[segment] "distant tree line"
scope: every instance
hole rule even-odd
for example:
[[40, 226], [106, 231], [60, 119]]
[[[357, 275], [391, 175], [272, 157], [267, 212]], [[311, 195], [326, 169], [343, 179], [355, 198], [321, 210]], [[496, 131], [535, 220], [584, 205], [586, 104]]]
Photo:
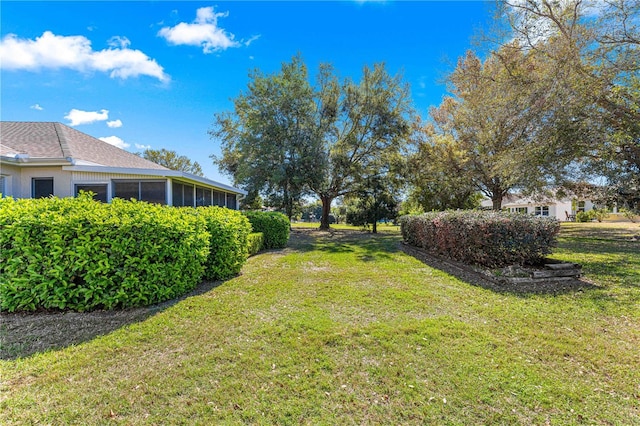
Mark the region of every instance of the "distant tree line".
[[561, 2], [545, 0], [499, 1], [495, 29], [484, 36], [491, 50], [482, 57], [471, 50], [461, 57], [447, 80], [449, 95], [425, 117], [416, 116], [408, 87], [400, 75], [390, 75], [382, 63], [364, 67], [360, 81], [339, 78], [331, 66], [322, 64], [312, 85], [306, 66], [299, 55], [282, 64], [281, 70], [268, 76], [257, 69], [251, 73], [247, 90], [234, 99], [234, 109], [217, 115], [209, 134], [221, 144], [222, 154], [213, 161], [249, 194], [244, 203], [254, 207], [263, 203], [283, 210], [291, 219], [300, 209], [305, 197], [316, 196], [321, 205], [320, 228], [328, 228], [332, 202], [338, 198], [360, 212], [351, 219], [371, 224], [398, 214], [401, 199], [405, 200], [403, 211], [425, 211], [477, 207], [482, 196], [490, 198], [494, 209], [501, 209], [503, 198], [510, 192], [535, 193], [554, 186], [568, 193], [596, 176], [607, 181], [601, 197], [638, 210], [640, 204], [640, 2], [629, 0], [569, 0]]

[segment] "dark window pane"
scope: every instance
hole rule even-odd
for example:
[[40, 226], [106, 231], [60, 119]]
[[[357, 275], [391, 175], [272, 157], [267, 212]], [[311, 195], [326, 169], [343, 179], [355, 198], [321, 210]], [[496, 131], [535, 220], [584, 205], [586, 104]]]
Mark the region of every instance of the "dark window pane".
[[214, 191], [214, 204], [218, 206], [223, 207], [226, 205], [226, 200], [225, 193]]
[[141, 200], [152, 203], [162, 204], [162, 205], [166, 204], [166, 182], [152, 182], [140, 181], [141, 193]]
[[184, 185], [184, 205], [193, 207], [194, 205], [194, 192], [193, 194], [194, 186], [192, 185]]
[[94, 193], [93, 199], [99, 201], [106, 203], [107, 201], [107, 184], [76, 184], [75, 187], [75, 195], [77, 196], [80, 191], [90, 192]]
[[133, 199], [140, 200], [139, 187], [139, 182], [113, 181], [113, 197], [118, 197], [126, 200]]
[[236, 209], [236, 195], [234, 194], [227, 194], [227, 207], [231, 209]]
[[204, 192], [204, 205], [207, 206], [211, 206], [212, 204], [212, 191], [209, 189], [205, 189]]
[[200, 187], [196, 187], [196, 206], [203, 206], [205, 205], [204, 194], [204, 188]]
[[44, 198], [53, 195], [53, 178], [33, 178], [32, 182], [33, 186], [32, 190], [33, 198]]
[[175, 206], [183, 206], [184, 204], [183, 193], [183, 185], [179, 183], [173, 182], [172, 185], [172, 198], [173, 200], [172, 205]]

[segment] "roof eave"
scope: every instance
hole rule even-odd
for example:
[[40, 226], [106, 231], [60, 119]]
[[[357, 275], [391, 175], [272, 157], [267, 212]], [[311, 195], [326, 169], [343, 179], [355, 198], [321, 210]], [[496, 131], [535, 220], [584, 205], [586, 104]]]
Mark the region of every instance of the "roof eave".
[[75, 161], [71, 158], [52, 158], [36, 157], [32, 157], [21, 155], [4, 155], [0, 157], [0, 163], [12, 164], [19, 166], [23, 165], [34, 166], [73, 166]]
[[205, 184], [215, 186], [221, 189], [224, 189], [230, 191], [235, 192], [244, 196], [247, 196], [247, 191], [217, 182], [204, 177], [185, 172], [175, 172], [180, 174], [180, 178]]

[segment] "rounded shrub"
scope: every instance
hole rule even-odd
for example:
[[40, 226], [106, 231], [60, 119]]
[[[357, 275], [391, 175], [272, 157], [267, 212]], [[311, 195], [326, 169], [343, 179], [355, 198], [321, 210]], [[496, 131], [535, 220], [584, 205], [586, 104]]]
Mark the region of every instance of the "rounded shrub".
[[515, 264], [534, 264], [547, 255], [556, 244], [557, 235], [560, 229], [560, 224], [556, 219], [502, 212], [464, 211], [445, 211], [412, 216], [403, 216], [400, 221], [403, 238], [406, 243], [424, 249], [438, 255], [462, 262], [490, 267], [500, 267]]
[[264, 236], [264, 249], [279, 248], [286, 247], [290, 233], [290, 223], [288, 219], [284, 214], [276, 212], [247, 211], [243, 213], [250, 222], [254, 232], [261, 232]]
[[209, 237], [209, 254], [206, 260], [204, 277], [208, 280], [226, 279], [239, 273], [248, 256], [248, 237], [252, 230], [249, 220], [239, 211], [218, 207], [198, 207], [197, 209], [189, 208], [183, 208], [204, 220]]
[[200, 282], [209, 250], [209, 238], [204, 219], [180, 209], [140, 202], [115, 199], [110, 205], [91, 200], [88, 195], [76, 198], [15, 199], [5, 198], [0, 200], [0, 310], [9, 311], [47, 309], [70, 309], [80, 311], [149, 305], [177, 297], [191, 290]]
[[576, 221], [579, 222], [588, 222], [592, 220], [594, 220], [593, 219], [592, 215], [589, 212], [581, 211], [576, 214]]
[[264, 234], [260, 232], [259, 233], [253, 232], [248, 235], [248, 250], [249, 256], [256, 254], [262, 249], [264, 242]]

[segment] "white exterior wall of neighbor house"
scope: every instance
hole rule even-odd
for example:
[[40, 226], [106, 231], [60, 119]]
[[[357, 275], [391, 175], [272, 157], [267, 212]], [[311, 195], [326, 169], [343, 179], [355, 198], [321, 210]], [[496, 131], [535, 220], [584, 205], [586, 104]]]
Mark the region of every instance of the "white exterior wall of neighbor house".
[[585, 200], [584, 203], [584, 207], [582, 206], [580, 201], [576, 201], [575, 204], [575, 212], [582, 211], [586, 211], [593, 210], [595, 207], [594, 203], [590, 202], [592, 201]]
[[[571, 220], [567, 216], [574, 216], [581, 211], [590, 211], [597, 207], [591, 200], [581, 200], [573, 199], [537, 201], [528, 198], [512, 199], [512, 201], [507, 201], [503, 202], [502, 209], [512, 212], [520, 212], [535, 215], [543, 212], [548, 211], [548, 217], [554, 217], [561, 221]], [[492, 204], [490, 199], [481, 200], [481, 206], [485, 208], [491, 208]], [[617, 206], [613, 205], [612, 210], [613, 213], [617, 213]]]
[[556, 210], [555, 217], [559, 220], [564, 221], [568, 220], [567, 215], [572, 215], [572, 201], [570, 200], [563, 200], [557, 202], [555, 206]]
[[567, 215], [571, 215], [571, 206], [572, 204], [570, 200], [561, 200], [537, 202], [524, 202], [524, 200], [518, 200], [512, 203], [505, 203], [502, 208], [514, 212], [521, 212], [533, 215], [548, 217], [552, 217], [562, 221], [567, 220]]
[[521, 199], [511, 202], [503, 203], [503, 209], [513, 212], [520, 212], [535, 215], [544, 215], [548, 211], [548, 217], [553, 217], [561, 221], [569, 220], [568, 216], [576, 214], [580, 210], [588, 211], [594, 209], [594, 204], [590, 201], [584, 201], [584, 208], [578, 201], [566, 200], [548, 200], [539, 202], [527, 199]]

